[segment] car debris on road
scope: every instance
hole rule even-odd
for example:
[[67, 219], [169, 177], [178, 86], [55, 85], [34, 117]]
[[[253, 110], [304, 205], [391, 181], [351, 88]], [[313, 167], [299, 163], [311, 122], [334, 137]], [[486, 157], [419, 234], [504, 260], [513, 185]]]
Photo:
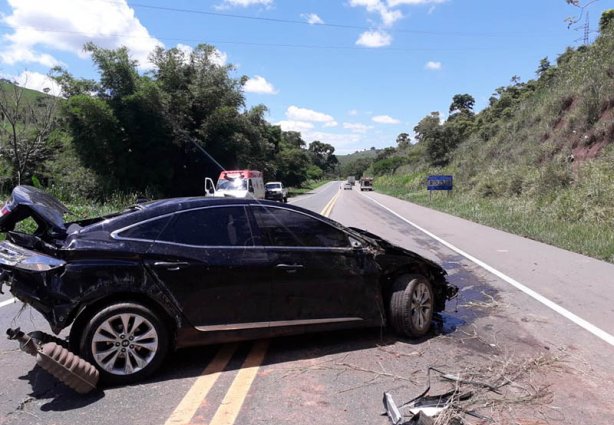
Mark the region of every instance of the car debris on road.
[[88, 393], [96, 388], [99, 377], [99, 372], [94, 366], [70, 352], [64, 345], [65, 345], [60, 339], [41, 332], [32, 332], [27, 335], [18, 328], [7, 330], [7, 335], [10, 340], [17, 340], [20, 344], [20, 348], [25, 352], [36, 357], [36, 361], [39, 366], [51, 374], [78, 393], [83, 394]]

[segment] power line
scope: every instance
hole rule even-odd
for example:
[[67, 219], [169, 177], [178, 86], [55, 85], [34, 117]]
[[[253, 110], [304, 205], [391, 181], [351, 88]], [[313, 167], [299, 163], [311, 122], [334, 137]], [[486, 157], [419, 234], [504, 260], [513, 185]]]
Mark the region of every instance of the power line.
[[385, 47], [375, 48], [371, 47], [349, 46], [333, 46], [285, 43], [263, 43], [243, 41], [215, 40], [210, 40], [169, 37], [158, 37], [138, 36], [126, 34], [97, 34], [78, 31], [60, 30], [48, 28], [43, 28], [31, 26], [14, 26], [0, 25], [0, 28], [13, 29], [28, 29], [43, 32], [63, 34], [80, 35], [91, 38], [113, 38], [154, 39], [165, 41], [199, 43], [206, 43], [214, 46], [220, 44], [236, 45], [262, 47], [298, 48], [307, 49], [338, 50], [384, 51], [414, 52], [427, 51], [468, 51], [500, 49], [500, 46], [488, 47], [447, 48], [407, 48]]
[[[217, 12], [213, 12], [196, 9], [190, 9], [162, 6], [156, 6], [139, 3], [129, 2], [130, 7], [179, 13], [193, 14], [217, 17], [276, 23], [326, 27], [346, 29], [355, 29], [364, 31], [373, 30], [374, 27], [332, 23], [316, 23], [312, 24], [306, 21], [288, 19], [260, 17]], [[420, 35], [462, 36], [477, 37], [481, 37], [490, 36], [494, 37], [499, 36], [507, 36], [530, 35], [526, 32], [510, 32], [506, 33], [486, 32], [448, 32], [419, 30], [389, 29], [386, 31], [394, 33], [404, 33]], [[98, 0], [102, 2], [117, 4], [123, 4], [125, 3], [112, 0]]]

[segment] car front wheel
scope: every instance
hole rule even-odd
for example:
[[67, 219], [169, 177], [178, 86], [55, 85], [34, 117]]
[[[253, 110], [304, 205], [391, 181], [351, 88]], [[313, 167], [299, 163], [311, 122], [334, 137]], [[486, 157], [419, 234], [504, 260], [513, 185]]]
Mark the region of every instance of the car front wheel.
[[435, 306], [433, 290], [430, 281], [420, 274], [399, 276], [394, 282], [392, 294], [390, 300], [390, 321], [394, 331], [398, 334], [414, 338], [422, 337], [428, 333], [430, 329]]
[[125, 384], [137, 381], [153, 373], [161, 364], [168, 350], [169, 340], [169, 334], [168, 329], [158, 316], [148, 308], [140, 304], [132, 303], [118, 303], [106, 307], [93, 316], [84, 328], [80, 342], [80, 351], [85, 359], [94, 365], [100, 372], [101, 381], [110, 384]]

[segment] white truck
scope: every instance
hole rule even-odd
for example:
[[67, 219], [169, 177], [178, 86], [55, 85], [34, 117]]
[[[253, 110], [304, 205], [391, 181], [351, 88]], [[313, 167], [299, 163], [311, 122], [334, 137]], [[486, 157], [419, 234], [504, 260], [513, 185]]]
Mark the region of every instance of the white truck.
[[265, 185], [265, 199], [270, 200], [275, 200], [286, 203], [288, 195], [288, 189], [280, 182], [267, 182]]
[[368, 191], [372, 191], [373, 189], [373, 185], [372, 187], [373, 182], [373, 178], [367, 177], [363, 177], [359, 180], [360, 186], [360, 190], [363, 191], [367, 190]]

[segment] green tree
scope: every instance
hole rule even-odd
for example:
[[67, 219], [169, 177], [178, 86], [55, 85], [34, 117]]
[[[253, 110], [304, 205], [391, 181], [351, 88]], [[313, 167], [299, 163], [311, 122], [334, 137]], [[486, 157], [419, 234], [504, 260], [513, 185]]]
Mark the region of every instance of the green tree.
[[404, 132], [398, 135], [396, 139], [397, 147], [400, 150], [407, 149], [410, 145], [411, 140], [409, 134]]
[[308, 149], [312, 156], [313, 163], [318, 167], [324, 172], [332, 172], [338, 164], [338, 160], [334, 154], [335, 149], [332, 145], [318, 141], [314, 141], [309, 144]]
[[551, 68], [551, 65], [547, 57], [543, 57], [540, 61], [538, 68], [536, 72], [537, 76], [540, 78], [546, 74]]
[[[101, 79], [93, 85], [90, 80], [77, 80], [63, 70], [56, 69], [55, 76], [68, 98], [66, 109], [67, 121], [73, 135], [76, 151], [85, 163], [108, 182], [107, 191], [146, 191], [159, 195], [185, 195], [201, 193], [204, 176], [216, 177], [221, 168], [256, 168], [275, 174], [277, 165], [273, 159], [282, 144], [281, 132], [264, 120], [265, 106], [257, 106], [246, 111], [242, 87], [247, 78], [231, 78], [230, 73], [234, 68], [229, 65], [219, 65], [215, 59], [215, 49], [208, 45], [199, 45], [188, 55], [178, 49], [156, 49], [150, 58], [154, 68], [146, 75], [140, 75], [136, 63], [125, 48], [110, 50], [87, 44], [85, 49], [91, 53]], [[85, 93], [95, 87], [95, 96]]]
[[344, 164], [341, 170], [341, 176], [355, 176], [357, 179], [363, 176], [367, 169], [371, 166], [375, 159], [367, 157], [359, 158], [348, 163]]
[[306, 181], [311, 163], [308, 152], [304, 149], [298, 148], [293, 148], [281, 151], [278, 157], [279, 163], [278, 174], [278, 178], [288, 186], [294, 186], [299, 187]]
[[457, 94], [453, 96], [453, 99], [449, 109], [450, 114], [462, 113], [470, 115], [474, 114], [473, 113], [473, 107], [475, 103], [475, 99], [471, 95], [467, 94]]
[[600, 18], [599, 25], [600, 32], [602, 33], [608, 30], [611, 26], [612, 22], [614, 22], [614, 9], [610, 9], [603, 12]]
[[397, 149], [393, 147], [388, 147], [383, 149], [378, 152], [376, 158], [375, 156], [375, 161], [379, 161], [393, 156], [397, 153]]
[[390, 157], [377, 161], [372, 164], [372, 169], [374, 174], [379, 176], [389, 174], [393, 174], [397, 168], [405, 163], [405, 160], [401, 157], [396, 156], [394, 157]]
[[428, 140], [433, 137], [438, 130], [440, 126], [440, 122], [441, 120], [439, 112], [431, 112], [431, 114], [423, 118], [414, 128], [415, 139], [419, 142], [428, 143]]

